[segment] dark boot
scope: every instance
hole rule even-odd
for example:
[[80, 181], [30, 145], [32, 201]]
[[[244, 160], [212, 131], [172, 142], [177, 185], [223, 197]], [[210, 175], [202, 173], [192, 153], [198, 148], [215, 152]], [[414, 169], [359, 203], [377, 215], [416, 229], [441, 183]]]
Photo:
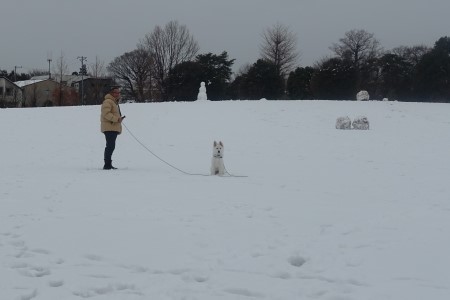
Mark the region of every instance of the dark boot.
[[103, 169], [105, 170], [118, 169], [114, 167], [112, 165], [112, 160], [109, 160], [105, 159], [104, 161], [105, 163]]

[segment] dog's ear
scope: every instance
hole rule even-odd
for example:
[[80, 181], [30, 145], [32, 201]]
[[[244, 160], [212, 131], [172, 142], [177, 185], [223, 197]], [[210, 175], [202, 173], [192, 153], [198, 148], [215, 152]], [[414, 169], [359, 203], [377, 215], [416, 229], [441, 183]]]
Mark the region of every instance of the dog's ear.
[[214, 141], [213, 145], [214, 147], [218, 144], [216, 143], [218, 142]]
[[223, 145], [222, 141], [219, 141], [219, 145], [223, 147]]

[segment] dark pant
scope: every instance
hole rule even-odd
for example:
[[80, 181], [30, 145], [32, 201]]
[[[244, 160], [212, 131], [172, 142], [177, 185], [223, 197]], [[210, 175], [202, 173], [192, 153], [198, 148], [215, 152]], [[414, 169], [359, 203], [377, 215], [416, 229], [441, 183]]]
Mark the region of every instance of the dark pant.
[[115, 147], [116, 139], [118, 135], [118, 132], [114, 131], [106, 131], [104, 132], [106, 141], [106, 145], [104, 153], [104, 157], [105, 161], [111, 161], [112, 155], [114, 151]]

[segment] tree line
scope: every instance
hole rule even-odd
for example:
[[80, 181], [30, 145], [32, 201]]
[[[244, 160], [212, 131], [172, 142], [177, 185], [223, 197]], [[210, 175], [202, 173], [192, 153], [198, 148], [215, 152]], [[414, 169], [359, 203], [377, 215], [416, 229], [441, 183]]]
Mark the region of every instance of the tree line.
[[[256, 62], [241, 67], [237, 73], [233, 75], [232, 68], [235, 60], [230, 58], [225, 50], [220, 54], [207, 53], [201, 54], [198, 43], [185, 25], [181, 25], [176, 21], [171, 21], [164, 26], [157, 26], [137, 43], [136, 49], [114, 58], [106, 67], [107, 71], [122, 88], [125, 97], [141, 102], [148, 101], [195, 101], [201, 81], [206, 82], [208, 100], [246, 99], [250, 100], [264, 98], [277, 100], [282, 99], [332, 99], [337, 100], [354, 99], [357, 92], [361, 90], [367, 90], [373, 100], [387, 98], [391, 100], [429, 102], [450, 102], [450, 37], [442, 37], [436, 41], [432, 48], [424, 45], [406, 46], [399, 46], [391, 50], [384, 50], [375, 35], [362, 29], [351, 30], [329, 47], [333, 55], [318, 60], [313, 66], [299, 67], [300, 53], [297, 49], [297, 40], [293, 31], [286, 25], [278, 23], [262, 31], [259, 57]], [[0, 70], [6, 78], [14, 75], [18, 78], [23, 78], [25, 74], [13, 74]]]

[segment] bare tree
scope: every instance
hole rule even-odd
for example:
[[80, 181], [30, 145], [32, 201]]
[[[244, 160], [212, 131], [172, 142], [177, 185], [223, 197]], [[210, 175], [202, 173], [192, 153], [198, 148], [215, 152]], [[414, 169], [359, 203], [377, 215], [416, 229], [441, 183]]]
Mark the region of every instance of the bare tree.
[[101, 103], [102, 101], [103, 95], [105, 91], [103, 85], [100, 80], [97, 79], [100, 78], [105, 77], [105, 63], [98, 58], [98, 56], [96, 56], [94, 62], [89, 65], [90, 73], [90, 75], [96, 80], [94, 80], [90, 90], [91, 92], [91, 101], [93, 101], [93, 103]]
[[151, 98], [151, 85], [152, 87], [151, 77], [153, 69], [153, 62], [149, 52], [140, 47], [139, 49], [128, 52], [114, 59], [109, 65], [107, 69], [124, 87], [125, 93], [141, 102], [147, 98]]
[[284, 76], [294, 69], [300, 54], [296, 49], [297, 45], [297, 39], [295, 34], [291, 31], [289, 27], [277, 22], [277, 24], [272, 27], [265, 30], [262, 34], [262, 38], [263, 40], [260, 46], [260, 54], [262, 59], [269, 61], [275, 64], [279, 75]]
[[56, 63], [54, 69], [54, 73], [58, 75], [57, 81], [61, 82], [62, 80], [63, 82], [63, 75], [66, 75], [68, 72], [68, 65], [63, 51], [61, 51], [60, 56], [57, 58]]
[[56, 61], [56, 64], [54, 72], [58, 76], [54, 79], [59, 82], [58, 105], [62, 107], [64, 99], [63, 86], [62, 87], [63, 80], [63, 76], [67, 74], [68, 72], [68, 65], [65, 58], [63, 51], [61, 51], [60, 55]]
[[92, 76], [92, 77], [97, 78], [104, 77], [105, 75], [105, 63], [98, 58], [98, 56], [96, 56], [95, 59], [95, 61], [89, 65], [90, 72]]
[[150, 54], [154, 63], [154, 69], [155, 71], [153, 75], [156, 81], [156, 85], [162, 99], [162, 100], [166, 100], [167, 98], [165, 86], [165, 81], [169, 73], [176, 65], [193, 59], [199, 50], [198, 44], [194, 39], [185, 25], [181, 25], [176, 21], [171, 21], [162, 28], [160, 26], [156, 26], [152, 33], [147, 34], [137, 47], [146, 49]]
[[369, 33], [364, 30], [358, 30], [354, 29], [345, 33], [345, 37], [340, 39], [338, 43], [334, 43], [330, 48], [337, 56], [345, 60], [350, 60], [355, 68], [359, 69], [363, 63], [364, 63], [379, 56], [382, 50], [379, 41], [375, 38], [373, 33]]
[[394, 48], [391, 52], [403, 58], [414, 66], [418, 64], [423, 55], [431, 51], [431, 48], [425, 45], [418, 45], [410, 47], [406, 46], [401, 46]]
[[38, 69], [35, 68], [30, 71], [29, 72], [30, 77], [40, 76], [47, 75], [48, 75], [48, 70]]

